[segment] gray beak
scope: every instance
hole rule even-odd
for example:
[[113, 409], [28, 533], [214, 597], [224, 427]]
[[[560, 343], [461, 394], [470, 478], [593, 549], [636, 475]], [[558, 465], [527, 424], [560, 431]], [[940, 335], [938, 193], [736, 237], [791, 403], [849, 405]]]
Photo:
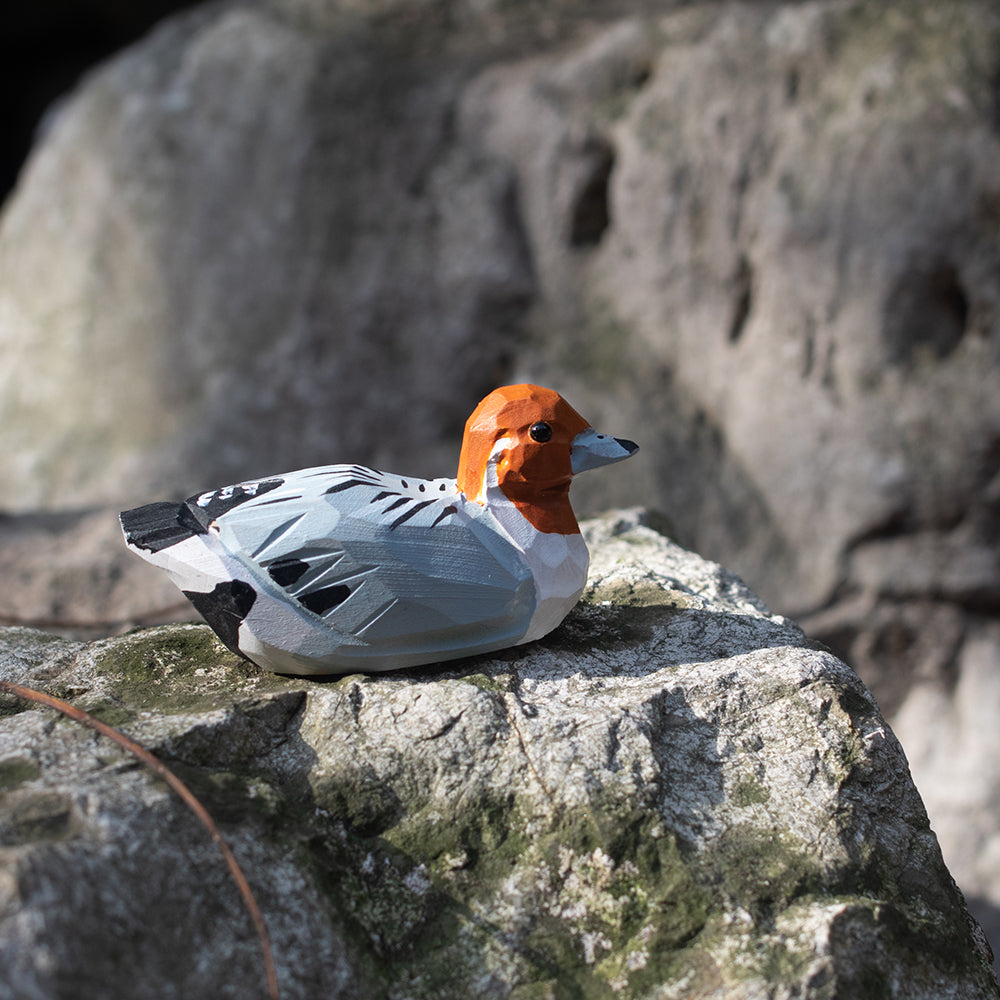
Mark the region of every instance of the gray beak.
[[617, 462], [628, 458], [638, 450], [638, 446], [632, 441], [597, 433], [593, 428], [587, 428], [573, 439], [571, 447], [571, 467], [574, 474]]

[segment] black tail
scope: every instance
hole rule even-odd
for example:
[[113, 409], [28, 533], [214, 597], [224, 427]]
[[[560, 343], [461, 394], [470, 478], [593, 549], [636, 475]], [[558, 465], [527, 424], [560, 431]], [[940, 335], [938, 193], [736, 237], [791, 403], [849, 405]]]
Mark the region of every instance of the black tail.
[[154, 552], [160, 551], [197, 534], [205, 533], [206, 529], [186, 503], [170, 502], [159, 502], [122, 512], [119, 517], [128, 545]]

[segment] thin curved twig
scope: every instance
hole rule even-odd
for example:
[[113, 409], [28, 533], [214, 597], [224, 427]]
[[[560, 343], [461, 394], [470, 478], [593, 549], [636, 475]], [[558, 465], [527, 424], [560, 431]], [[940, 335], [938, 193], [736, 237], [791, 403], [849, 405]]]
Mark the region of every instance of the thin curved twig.
[[221, 851], [253, 922], [259, 938], [264, 961], [270, 1000], [280, 1000], [271, 944], [266, 925], [248, 882], [232, 851], [207, 810], [183, 782], [157, 757], [130, 738], [78, 708], [60, 699], [42, 692], [0, 679], [0, 690], [20, 698], [51, 708], [69, 718], [93, 729], [112, 740], [139, 760], [167, 783], [206, 828]]

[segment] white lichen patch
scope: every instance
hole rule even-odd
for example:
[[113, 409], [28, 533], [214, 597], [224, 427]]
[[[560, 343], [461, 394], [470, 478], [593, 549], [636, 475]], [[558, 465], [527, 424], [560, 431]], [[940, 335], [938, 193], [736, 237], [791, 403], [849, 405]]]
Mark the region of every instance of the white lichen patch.
[[432, 885], [431, 881], [428, 875], [426, 867], [422, 864], [418, 864], [409, 872], [403, 877], [403, 883], [410, 891], [419, 896], [425, 895], [430, 889]]

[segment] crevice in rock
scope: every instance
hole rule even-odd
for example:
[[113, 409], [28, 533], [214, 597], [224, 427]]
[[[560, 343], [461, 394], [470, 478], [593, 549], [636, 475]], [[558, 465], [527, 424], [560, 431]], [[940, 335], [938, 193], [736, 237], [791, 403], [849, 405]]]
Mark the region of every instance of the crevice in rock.
[[1000, 135], [1000, 62], [999, 62], [994, 70], [992, 80], [992, 118], [994, 130]]
[[461, 719], [464, 714], [464, 709], [456, 714], [451, 716], [434, 732], [426, 736], [415, 737], [416, 742], [426, 742], [438, 739], [446, 735], [451, 732]]
[[815, 324], [811, 321], [807, 323], [804, 342], [801, 373], [803, 380], [807, 380], [814, 370], [816, 359], [816, 335]]
[[948, 261], [938, 261], [928, 265], [924, 264], [912, 266], [898, 279], [888, 296], [884, 307], [883, 334], [889, 362], [898, 365], [911, 365], [924, 353], [940, 361], [953, 353], [967, 332], [970, 308], [969, 298], [957, 268]]
[[753, 274], [753, 269], [746, 256], [742, 254], [739, 259], [733, 281], [735, 295], [732, 315], [728, 330], [728, 342], [735, 343], [742, 337], [752, 308]]
[[628, 82], [632, 90], [637, 92], [643, 89], [653, 76], [653, 68], [651, 64], [647, 63], [643, 63], [635, 67], [635, 68]]
[[911, 533], [914, 529], [911, 513], [908, 507], [898, 507], [888, 512], [881, 520], [869, 525], [845, 541], [843, 549], [845, 555], [849, 555], [859, 548], [872, 542], [895, 539]]
[[843, 402], [837, 382], [835, 364], [836, 360], [836, 342], [832, 341], [827, 344], [824, 356], [821, 384], [830, 394], [838, 405]]
[[348, 696], [350, 702], [352, 718], [356, 726], [359, 723], [360, 711], [364, 698], [360, 685], [356, 683], [352, 683]]
[[572, 247], [586, 247], [598, 244], [610, 223], [609, 195], [608, 191], [610, 178], [615, 162], [614, 150], [606, 140], [591, 137], [585, 142], [581, 157], [588, 162], [588, 173], [576, 196], [571, 208], [569, 242]]
[[800, 87], [800, 73], [797, 67], [793, 67], [788, 70], [785, 80], [785, 93], [786, 101], [790, 104], [794, 104], [798, 98]]

